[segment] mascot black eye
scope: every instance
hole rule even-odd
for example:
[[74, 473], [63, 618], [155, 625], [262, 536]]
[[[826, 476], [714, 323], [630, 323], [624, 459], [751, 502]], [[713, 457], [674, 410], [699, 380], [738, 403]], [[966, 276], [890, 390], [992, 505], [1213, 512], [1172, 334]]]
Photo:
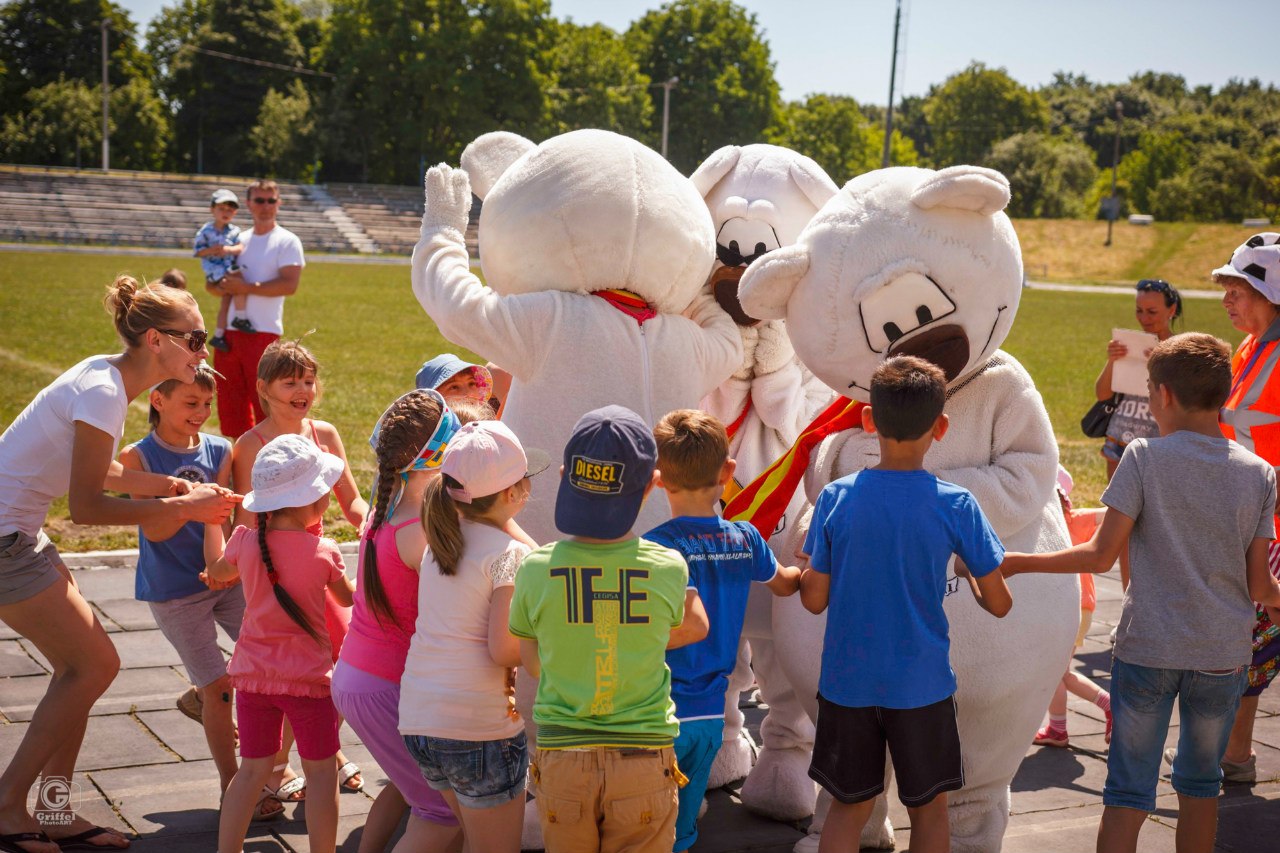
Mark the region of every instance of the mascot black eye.
[[915, 313], [918, 323], [923, 325], [932, 321], [933, 317], [932, 313], [929, 307], [925, 305], [921, 305], [916, 308]]
[[882, 328], [890, 344], [892, 344], [902, 337], [903, 333], [895, 322], [886, 322]]

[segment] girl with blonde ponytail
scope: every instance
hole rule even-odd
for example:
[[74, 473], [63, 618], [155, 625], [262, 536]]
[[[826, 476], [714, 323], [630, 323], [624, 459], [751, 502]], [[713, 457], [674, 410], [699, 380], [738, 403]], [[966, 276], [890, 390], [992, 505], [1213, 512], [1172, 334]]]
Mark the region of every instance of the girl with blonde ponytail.
[[454, 849], [459, 833], [458, 822], [441, 795], [426, 783], [398, 733], [400, 684], [418, 611], [418, 568], [427, 541], [417, 520], [424, 490], [436, 474], [444, 449], [460, 425], [440, 394], [432, 390], [414, 390], [394, 401], [380, 417], [370, 441], [376, 455], [377, 473], [367, 525], [361, 536], [357, 589], [350, 627], [334, 672], [332, 694], [335, 705], [389, 779], [370, 809], [360, 843], [362, 851], [381, 851], [400, 823], [406, 803], [411, 811], [406, 831], [395, 849], [401, 853], [439, 853]]
[[418, 616], [402, 680], [399, 714], [400, 731], [427, 784], [442, 793], [462, 824], [467, 849], [489, 853], [517, 853], [520, 847], [528, 756], [524, 725], [514, 705], [514, 668], [519, 662], [519, 642], [508, 632], [508, 615], [515, 577], [523, 556], [536, 546], [513, 525], [514, 517], [524, 508], [530, 493], [529, 477], [546, 468], [550, 461], [542, 451], [525, 450], [508, 427], [495, 420], [465, 424], [453, 437], [441, 462], [439, 476], [427, 485], [422, 515], [428, 545], [421, 562], [418, 596]]
[[[123, 274], [110, 285], [104, 304], [124, 345], [123, 353], [87, 357], [45, 387], [0, 436], [0, 619], [34, 644], [50, 662], [54, 676], [20, 744], [0, 778], [0, 836], [9, 847], [32, 853], [59, 853], [58, 841], [110, 849], [128, 847], [129, 841], [113, 830], [94, 826], [65, 803], [38, 801], [35, 808], [53, 817], [40, 826], [25, 807], [36, 776], [71, 778], [91, 706], [113, 681], [120, 661], [105, 631], [70, 579], [70, 574], [42, 529], [52, 501], [66, 494], [73, 522], [90, 525], [143, 525], [192, 521], [217, 524], [227, 519], [237, 500], [227, 489], [123, 468], [115, 458], [129, 402], [154, 385], [172, 379], [189, 384], [206, 355], [204, 326], [192, 295], [168, 288], [147, 289]], [[106, 490], [161, 498], [141, 501], [108, 496]]]

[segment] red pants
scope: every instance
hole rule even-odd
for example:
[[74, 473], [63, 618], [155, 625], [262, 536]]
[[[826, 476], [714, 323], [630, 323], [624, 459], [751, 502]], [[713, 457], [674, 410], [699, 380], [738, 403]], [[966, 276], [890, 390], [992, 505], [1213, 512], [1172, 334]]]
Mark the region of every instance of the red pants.
[[230, 346], [230, 352], [214, 351], [214, 368], [220, 375], [217, 379], [217, 406], [221, 430], [224, 436], [234, 440], [266, 417], [256, 391], [257, 369], [262, 354], [269, 345], [279, 339], [278, 335], [267, 333], [250, 333], [228, 328], [223, 335]]

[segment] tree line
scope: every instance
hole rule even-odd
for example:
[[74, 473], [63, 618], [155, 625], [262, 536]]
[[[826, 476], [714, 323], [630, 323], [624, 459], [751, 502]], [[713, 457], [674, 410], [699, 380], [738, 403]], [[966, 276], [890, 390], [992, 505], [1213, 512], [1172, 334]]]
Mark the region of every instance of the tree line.
[[[149, 23], [142, 38], [126, 10], [108, 0], [10, 0], [0, 6], [0, 160], [33, 164], [99, 166], [101, 138], [101, 21], [108, 20], [112, 167], [231, 174], [263, 174], [292, 179], [414, 184], [424, 165], [457, 160], [462, 148], [478, 134], [501, 128], [538, 139], [584, 126], [616, 130], [658, 147], [662, 133], [664, 84], [670, 79], [669, 158], [686, 174], [720, 145], [765, 140], [812, 156], [839, 183], [881, 164], [885, 108], [836, 94], [812, 94], [798, 101], [782, 101], [769, 48], [757, 18], [730, 0], [674, 0], [644, 14], [623, 32], [554, 18], [548, 0], [174, 0]], [[1026, 217], [1093, 217], [1108, 196], [1118, 134], [1120, 213], [1149, 213], [1161, 220], [1231, 221], [1280, 213], [1280, 91], [1270, 82], [1234, 80], [1215, 91], [1170, 73], [1142, 72], [1121, 83], [1101, 83], [1065, 71], [1040, 88], [1025, 87], [1002, 69], [974, 62], [927, 91], [896, 103], [891, 150], [894, 165], [982, 164], [1004, 171], [1014, 187], [1011, 214]]]

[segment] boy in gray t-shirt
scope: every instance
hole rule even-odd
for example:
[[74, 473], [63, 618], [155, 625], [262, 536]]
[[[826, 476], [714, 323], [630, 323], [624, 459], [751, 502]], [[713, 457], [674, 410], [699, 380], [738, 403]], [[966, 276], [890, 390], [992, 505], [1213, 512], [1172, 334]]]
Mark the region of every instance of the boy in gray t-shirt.
[[1112, 673], [1111, 698], [1114, 723], [1097, 849], [1134, 849], [1147, 813], [1153, 811], [1162, 753], [1174, 701], [1179, 702], [1179, 740], [1171, 781], [1179, 796], [1178, 848], [1212, 848], [1222, 776], [1220, 766], [1252, 655], [1251, 642], [1255, 600], [1271, 608], [1280, 607], [1280, 588], [1268, 570], [1268, 544], [1275, 534], [1276, 475], [1271, 465], [1220, 434], [1217, 415], [1231, 388], [1230, 350], [1226, 343], [1206, 334], [1181, 334], [1156, 345], [1148, 359], [1150, 407], [1163, 437], [1129, 443], [1102, 500], [1108, 508], [1092, 541], [1052, 554], [1008, 554], [1001, 568], [1006, 577], [1023, 572], [1106, 572], [1127, 544], [1132, 570], [1118, 629]]

